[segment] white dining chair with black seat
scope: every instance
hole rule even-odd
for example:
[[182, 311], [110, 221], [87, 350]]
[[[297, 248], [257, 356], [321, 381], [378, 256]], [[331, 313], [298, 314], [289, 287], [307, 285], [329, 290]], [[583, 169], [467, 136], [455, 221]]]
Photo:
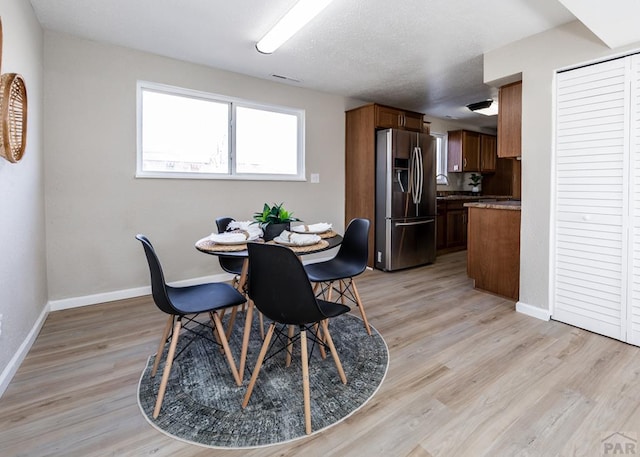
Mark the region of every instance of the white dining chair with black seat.
[[180, 287], [174, 287], [166, 284], [161, 265], [154, 248], [146, 236], [138, 234], [136, 238], [142, 243], [150, 271], [152, 295], [154, 303], [163, 312], [169, 315], [159, 344], [151, 374], [154, 378], [163, 355], [165, 344], [170, 341], [162, 378], [159, 388], [153, 415], [153, 419], [158, 417], [164, 397], [180, 334], [182, 330], [196, 334], [192, 328], [209, 325], [196, 319], [199, 314], [207, 313], [212, 323], [212, 329], [215, 339], [210, 340], [222, 346], [234, 379], [239, 387], [242, 383], [235, 362], [231, 353], [218, 311], [239, 305], [246, 301], [245, 297], [228, 283], [209, 283]]
[[[249, 265], [248, 293], [256, 308], [272, 321], [269, 327], [256, 362], [242, 405], [243, 409], [247, 407], [258, 376], [267, 352], [271, 352], [270, 357], [281, 351], [287, 351], [287, 363], [295, 341], [300, 340], [305, 428], [306, 433], [310, 434], [312, 429], [311, 422], [310, 393], [308, 364], [310, 356], [307, 346], [308, 337], [313, 343], [329, 349], [332, 355], [339, 377], [344, 385], [348, 382], [328, 328], [328, 320], [348, 312], [350, 308], [345, 305], [317, 299], [300, 260], [293, 251], [286, 247], [277, 245], [248, 243]], [[275, 348], [271, 342], [275, 332], [277, 338], [273, 342], [284, 341], [283, 347]], [[322, 335], [318, 335], [318, 322], [322, 330]], [[292, 328], [298, 330], [297, 334], [288, 330]]]
[[[305, 265], [305, 269], [310, 281], [316, 284], [313, 290], [331, 302], [333, 290], [337, 292], [343, 305], [346, 298], [357, 306], [361, 314], [367, 334], [372, 335], [362, 301], [357, 289], [354, 278], [364, 272], [367, 266], [368, 254], [368, 235], [370, 227], [370, 220], [362, 218], [356, 218], [349, 222], [337, 254], [330, 260]], [[338, 283], [338, 288], [333, 284]], [[321, 288], [318, 293], [319, 285]]]

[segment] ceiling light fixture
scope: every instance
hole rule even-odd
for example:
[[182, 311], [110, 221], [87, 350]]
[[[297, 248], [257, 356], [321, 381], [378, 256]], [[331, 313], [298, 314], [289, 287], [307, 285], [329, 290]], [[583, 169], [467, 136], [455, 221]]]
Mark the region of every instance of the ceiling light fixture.
[[279, 21], [256, 45], [258, 51], [265, 54], [271, 54], [292, 36], [324, 9], [333, 0], [299, 0]]
[[485, 115], [489, 116], [498, 115], [498, 104], [491, 99], [490, 99], [479, 102], [473, 103], [466, 106], [470, 110], [476, 113]]

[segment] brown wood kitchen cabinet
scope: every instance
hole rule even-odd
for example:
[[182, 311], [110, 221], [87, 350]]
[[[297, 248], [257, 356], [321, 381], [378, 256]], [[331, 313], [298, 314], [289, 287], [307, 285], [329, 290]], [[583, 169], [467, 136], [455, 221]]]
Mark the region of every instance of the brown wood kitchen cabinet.
[[465, 201], [447, 202], [447, 213], [446, 221], [447, 239], [446, 243], [447, 249], [458, 248], [465, 249], [467, 245], [467, 214], [468, 210], [463, 205]]
[[448, 172], [480, 172], [480, 149], [481, 145], [480, 138], [480, 133], [464, 130], [448, 131]]
[[490, 173], [495, 172], [497, 160], [497, 139], [495, 135], [480, 134], [480, 173]]
[[436, 247], [438, 255], [466, 249], [467, 245], [467, 230], [468, 210], [464, 207], [464, 203], [474, 201], [471, 199], [458, 199], [454, 200], [438, 200], [437, 205], [437, 220]]
[[382, 105], [375, 105], [376, 127], [379, 128], [392, 128], [423, 132], [423, 114], [398, 109]]
[[447, 210], [445, 201], [437, 201], [436, 236], [436, 250], [439, 251], [446, 249], [447, 245], [446, 221], [446, 217]]
[[482, 190], [485, 195], [508, 195], [515, 199], [520, 199], [521, 193], [521, 161], [509, 158], [498, 158], [496, 162], [495, 173], [485, 175], [482, 181]]
[[374, 259], [375, 184], [376, 130], [390, 128], [423, 132], [428, 123], [424, 123], [422, 114], [376, 104], [370, 104], [346, 111], [345, 150], [345, 226], [352, 218], [368, 218], [373, 226], [369, 233], [369, 260], [368, 265], [373, 267]]
[[515, 202], [506, 202], [505, 206], [498, 204], [487, 204], [477, 203], [468, 208], [469, 212], [467, 263], [467, 272], [469, 277], [474, 279], [474, 287], [516, 300], [519, 298], [520, 244], [520, 206]]
[[521, 156], [521, 127], [522, 105], [522, 81], [513, 83], [500, 87], [499, 92], [498, 133], [497, 142], [498, 157], [505, 158], [512, 158]]

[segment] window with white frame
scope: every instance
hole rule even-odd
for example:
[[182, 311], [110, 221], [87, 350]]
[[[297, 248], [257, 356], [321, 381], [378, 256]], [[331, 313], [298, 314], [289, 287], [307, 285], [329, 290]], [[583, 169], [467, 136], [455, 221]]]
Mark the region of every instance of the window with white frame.
[[138, 104], [137, 117], [137, 177], [233, 179], [304, 180], [304, 111], [286, 107], [261, 104], [224, 96], [147, 82], [139, 81], [137, 89]]
[[436, 170], [437, 176], [436, 182], [438, 184], [449, 185], [447, 174], [447, 160], [446, 135], [438, 133], [430, 133], [435, 138], [436, 150], [437, 166]]

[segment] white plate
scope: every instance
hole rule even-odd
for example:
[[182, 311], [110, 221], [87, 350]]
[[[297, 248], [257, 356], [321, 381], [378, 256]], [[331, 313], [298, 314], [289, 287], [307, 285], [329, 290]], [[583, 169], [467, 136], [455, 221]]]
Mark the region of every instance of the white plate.
[[304, 225], [300, 225], [291, 228], [291, 231], [296, 233], [305, 234], [320, 234], [328, 232], [332, 230], [331, 226], [327, 229], [323, 230], [310, 230], [308, 231], [304, 230]]
[[216, 244], [225, 245], [238, 245], [245, 244], [249, 242], [257, 240], [259, 237], [257, 236], [253, 236], [255, 237], [249, 237], [251, 238], [245, 240], [231, 241], [226, 241], [217, 239], [215, 240], [210, 238], [211, 241]]
[[303, 243], [297, 243], [291, 242], [285, 239], [283, 239], [278, 236], [272, 240], [278, 244], [280, 244], [288, 246], [309, 246], [315, 244], [319, 242], [318, 240], [312, 238], [307, 241]]

